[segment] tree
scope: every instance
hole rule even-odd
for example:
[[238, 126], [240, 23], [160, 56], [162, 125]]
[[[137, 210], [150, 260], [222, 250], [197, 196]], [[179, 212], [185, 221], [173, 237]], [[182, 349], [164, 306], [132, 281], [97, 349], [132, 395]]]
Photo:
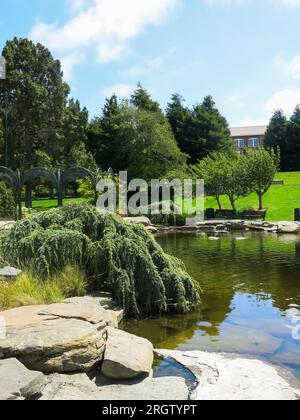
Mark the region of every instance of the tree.
[[222, 206], [220, 198], [224, 193], [224, 187], [226, 179], [224, 176], [225, 174], [222, 157], [217, 154], [213, 154], [203, 159], [196, 164], [191, 167], [191, 173], [199, 179], [203, 179], [205, 184], [205, 191], [206, 195], [215, 197], [218, 204], [220, 210], [222, 210]]
[[[90, 124], [88, 135], [88, 148], [95, 153], [98, 165], [105, 169], [112, 167], [115, 172], [122, 170], [128, 170], [129, 178], [142, 178], [147, 179], [165, 177], [171, 170], [175, 170], [186, 162], [186, 156], [179, 150], [168, 120], [161, 111], [151, 106], [152, 101], [149, 94], [143, 89], [139, 88], [142, 97], [146, 96], [148, 105], [137, 106], [138, 101], [124, 101], [120, 103], [115, 95], [107, 99], [101, 115]], [[140, 95], [135, 92], [135, 97]]]
[[280, 151], [281, 159], [281, 167], [283, 171], [287, 164], [287, 132], [289, 123], [287, 119], [282, 110], [276, 110], [272, 116], [265, 136], [264, 142], [267, 149], [272, 148], [276, 151], [276, 150]]
[[236, 206], [236, 202], [240, 197], [248, 195], [250, 193], [250, 189], [247, 171], [246, 160], [246, 156], [243, 154], [228, 155], [221, 153], [216, 153], [211, 156], [215, 164], [220, 170], [220, 176], [221, 190], [224, 194], [228, 196], [231, 205], [234, 212], [237, 212]]
[[132, 141], [128, 143], [128, 173], [130, 178], [141, 178], [147, 180], [166, 177], [172, 171], [185, 165], [186, 161], [186, 157], [179, 149], [177, 145], [168, 121], [164, 116], [158, 113], [148, 112], [144, 110], [137, 109], [128, 109], [128, 118], [131, 122], [132, 128], [130, 135]]
[[134, 92], [131, 96], [130, 101], [131, 104], [135, 107], [141, 110], [158, 113], [162, 113], [160, 106], [158, 102], [152, 100], [151, 96], [147, 90], [142, 87], [140, 83], [139, 83], [136, 90]]
[[[53, 156], [49, 156], [49, 150], [60, 149], [62, 139], [60, 132], [62, 118], [66, 100], [70, 90], [68, 85], [63, 82], [60, 61], [54, 60], [49, 50], [40, 44], [35, 44], [27, 39], [15, 39], [8, 41], [2, 52], [7, 61], [7, 80], [0, 82], [0, 93], [8, 92], [9, 102], [9, 163], [11, 168], [23, 170], [35, 166], [40, 166], [44, 164], [44, 160], [48, 161], [45, 155], [46, 153], [51, 161]], [[5, 105], [1, 103], [2, 110]]]
[[295, 171], [300, 169], [300, 162], [299, 164], [300, 156], [300, 105], [296, 107], [294, 112], [290, 119], [287, 129], [287, 154], [285, 158], [285, 170]]
[[181, 151], [189, 155], [189, 157], [192, 152], [191, 145], [191, 141], [190, 130], [192, 123], [192, 112], [188, 108], [183, 105], [184, 101], [184, 98], [178, 94], [174, 94], [171, 99], [171, 102], [168, 103], [166, 111], [166, 115], [168, 119], [172, 129], [174, 136]]
[[189, 155], [189, 163], [194, 164], [214, 152], [218, 152], [229, 153], [233, 148], [233, 143], [230, 136], [230, 132], [228, 124], [225, 118], [221, 115], [214, 102], [211, 96], [206, 96], [201, 104], [194, 106], [191, 111], [183, 106], [183, 99], [178, 95], [173, 95], [172, 102], [168, 104], [167, 113], [175, 137], [182, 152]]
[[[78, 100], [71, 99], [64, 110], [63, 119], [63, 134], [64, 140], [62, 143], [61, 157], [57, 156], [55, 159], [56, 163], [60, 162], [60, 166], [67, 168], [74, 166], [82, 166], [92, 170], [96, 170], [96, 164], [92, 154], [87, 152], [85, 144], [87, 140], [88, 112], [86, 108], [82, 109]], [[53, 150], [52, 157], [55, 153], [55, 150]]]
[[277, 171], [279, 167], [280, 157], [275, 153], [272, 148], [269, 152], [263, 148], [255, 150], [248, 150], [245, 155], [244, 163], [246, 166], [247, 175], [249, 184], [249, 188], [251, 192], [255, 192], [259, 198], [259, 210], [263, 210], [263, 196], [267, 193], [271, 186]]

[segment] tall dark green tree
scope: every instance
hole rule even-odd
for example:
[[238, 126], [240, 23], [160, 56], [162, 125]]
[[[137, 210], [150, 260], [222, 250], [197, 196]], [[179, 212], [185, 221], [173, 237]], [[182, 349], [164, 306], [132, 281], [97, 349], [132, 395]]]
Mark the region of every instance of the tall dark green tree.
[[287, 162], [287, 133], [289, 122], [282, 110], [276, 110], [273, 114], [269, 123], [267, 131], [265, 135], [265, 139], [264, 141], [266, 148], [271, 148], [275, 150], [280, 150], [281, 162], [281, 169], [284, 170]]
[[89, 169], [95, 169], [96, 164], [92, 154], [87, 152], [86, 147], [88, 122], [88, 112], [86, 108], [82, 109], [78, 100], [70, 99], [64, 111], [63, 120], [63, 134], [64, 140], [62, 144], [62, 154], [61, 160], [58, 155], [56, 161], [61, 163], [61, 167], [83, 166]]
[[133, 106], [139, 109], [146, 111], [153, 112], [162, 113], [159, 103], [155, 101], [152, 99], [150, 94], [146, 89], [142, 87], [140, 83], [139, 83], [136, 90], [134, 92], [131, 96], [130, 101]]
[[2, 52], [7, 61], [7, 80], [0, 82], [0, 93], [8, 92], [9, 101], [9, 163], [12, 168], [18, 168], [22, 170], [34, 166], [39, 166], [51, 160], [52, 156], [46, 156], [48, 150], [55, 147], [60, 148], [62, 137], [60, 132], [64, 109], [69, 91], [69, 86], [63, 82], [60, 61], [54, 60], [49, 50], [40, 44], [35, 44], [27, 39], [15, 39], [8, 41]]
[[294, 112], [290, 119], [287, 129], [287, 150], [284, 163], [284, 169], [289, 171], [293, 171], [300, 170], [300, 105], [296, 107]]
[[194, 106], [191, 132], [191, 138], [193, 141], [194, 150], [192, 150], [190, 154], [192, 162], [196, 162], [214, 152], [219, 152], [228, 153], [233, 150], [233, 142], [231, 137], [228, 123], [216, 107], [212, 97], [207, 95], [204, 99], [201, 105]]
[[205, 97], [202, 103], [195, 106], [190, 110], [184, 107], [182, 99], [179, 95], [173, 95], [171, 103], [168, 104], [167, 113], [172, 129], [181, 151], [189, 155], [189, 163], [194, 164], [205, 157], [214, 152], [220, 152], [229, 153], [233, 148], [233, 143], [230, 137], [230, 132], [228, 124], [225, 118], [221, 115], [214, 102], [211, 96]]
[[189, 155], [192, 153], [190, 132], [192, 124], [192, 113], [184, 104], [184, 98], [178, 94], [174, 94], [171, 98], [171, 102], [168, 103], [166, 111], [166, 115], [168, 119], [172, 129], [174, 135], [180, 150]]

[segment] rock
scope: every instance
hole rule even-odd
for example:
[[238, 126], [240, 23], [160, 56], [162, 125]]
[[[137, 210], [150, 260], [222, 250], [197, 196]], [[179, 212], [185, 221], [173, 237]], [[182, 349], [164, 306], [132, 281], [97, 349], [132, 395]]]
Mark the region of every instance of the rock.
[[106, 338], [106, 323], [101, 311], [97, 312], [96, 310], [69, 303], [62, 303], [53, 305], [21, 307], [0, 313], [6, 324], [6, 339], [0, 340], [0, 352], [4, 358], [18, 358], [28, 369], [37, 370], [45, 373], [60, 372], [88, 371], [102, 360], [105, 348]]
[[226, 223], [226, 227], [230, 230], [243, 230], [247, 227], [245, 223], [245, 221], [241, 220], [232, 220]]
[[17, 269], [13, 267], [6, 267], [2, 269], [0, 269], [0, 277], [16, 278], [17, 277], [22, 273], [22, 270]]
[[159, 231], [158, 230], [156, 227], [152, 226], [148, 226], [147, 228], [146, 226], [146, 230], [147, 230], [151, 233], [155, 234]]
[[131, 401], [143, 400], [154, 401], [173, 401], [188, 400], [189, 392], [184, 380], [185, 379], [174, 377], [152, 379], [148, 378], [138, 381], [123, 382], [118, 384], [105, 383], [102, 378], [97, 377], [92, 381], [86, 374], [74, 375], [69, 376], [56, 374], [49, 377], [49, 383], [44, 390], [41, 400], [78, 400]]
[[106, 321], [107, 325], [114, 328], [118, 328], [119, 324], [122, 320], [124, 316], [124, 310], [119, 308], [115, 306], [109, 293], [103, 293], [96, 296], [89, 296], [69, 298], [63, 302], [70, 303], [91, 309], [101, 314], [103, 320]]
[[142, 216], [143, 217], [125, 217], [124, 220], [129, 223], [134, 224], [141, 224], [145, 226], [151, 226], [152, 224], [150, 220], [146, 217]]
[[[192, 400], [270, 400], [296, 400], [300, 398], [300, 392], [299, 385], [294, 378], [289, 377], [289, 374], [270, 365], [259, 360], [243, 359], [236, 356], [221, 354], [200, 352], [196, 351], [190, 352], [185, 352], [165, 350], [155, 350], [157, 356], [163, 358], [170, 358], [174, 360], [190, 370], [197, 379], [198, 385], [192, 396]], [[291, 383], [295, 380], [295, 386]]]
[[280, 222], [277, 224], [278, 228], [278, 233], [292, 233], [290, 234], [300, 233], [300, 228], [299, 224], [292, 222]]
[[30, 399], [41, 395], [42, 391], [46, 385], [46, 377], [42, 373], [29, 370], [16, 359], [0, 360], [0, 400]]
[[107, 328], [108, 336], [105, 354], [102, 367], [102, 373], [106, 376], [113, 379], [130, 379], [138, 377], [142, 375], [149, 374], [152, 369], [153, 361], [153, 345], [147, 340], [113, 328]]

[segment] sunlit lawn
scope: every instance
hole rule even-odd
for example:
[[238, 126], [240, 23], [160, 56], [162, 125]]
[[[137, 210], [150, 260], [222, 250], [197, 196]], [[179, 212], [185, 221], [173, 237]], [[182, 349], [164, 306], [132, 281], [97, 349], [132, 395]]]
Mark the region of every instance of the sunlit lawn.
[[[264, 198], [264, 207], [268, 209], [267, 220], [271, 221], [288, 220], [294, 220], [294, 209], [300, 207], [300, 172], [294, 172], [290, 173], [279, 173], [276, 178], [277, 179], [284, 180], [284, 185], [276, 185], [272, 186]], [[258, 209], [258, 198], [254, 193], [249, 196], [240, 198], [237, 202], [237, 207], [239, 211], [254, 209]], [[42, 199], [33, 201], [33, 208], [39, 210], [50, 208], [57, 207], [57, 200]], [[215, 199], [211, 197], [207, 197], [205, 200], [205, 208], [213, 208], [217, 209], [218, 207]], [[76, 202], [84, 202], [88, 200], [82, 198], [69, 198], [64, 200], [64, 205]], [[231, 209], [230, 204], [228, 199], [225, 195], [221, 200], [224, 209]]]
[[[284, 185], [273, 185], [264, 197], [264, 208], [268, 209], [267, 220], [272, 221], [279, 221], [283, 220], [290, 221], [294, 220], [294, 208], [300, 208], [300, 172], [293, 172], [291, 173], [281, 173], [277, 174], [276, 179], [280, 180], [284, 180]], [[258, 198], [255, 193], [249, 196], [240, 198], [237, 202], [237, 209], [240, 211], [247, 210], [258, 209]], [[205, 197], [205, 208], [213, 208], [217, 209], [218, 207], [216, 200], [211, 197]], [[221, 199], [223, 209], [231, 209], [228, 197], [224, 196]]]

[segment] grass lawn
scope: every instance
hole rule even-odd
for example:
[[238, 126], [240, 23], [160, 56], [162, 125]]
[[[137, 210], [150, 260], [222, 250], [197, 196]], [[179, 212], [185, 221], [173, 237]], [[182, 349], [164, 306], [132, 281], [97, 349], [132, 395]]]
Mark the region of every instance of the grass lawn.
[[[52, 200], [48, 199], [40, 199], [38, 200], [33, 200], [32, 205], [34, 210], [43, 210], [49, 208], [53, 208], [57, 207], [57, 199]], [[79, 202], [86, 202], [87, 200], [83, 198], [67, 198], [63, 200], [63, 205], [72, 204], [70, 203]], [[25, 203], [23, 201], [22, 206], [25, 207]]]
[[[264, 202], [264, 208], [268, 208], [267, 220], [272, 221], [290, 221], [294, 220], [294, 208], [300, 208], [300, 172], [293, 172], [289, 173], [278, 173], [275, 179], [284, 180], [285, 184], [283, 185], [273, 185], [264, 197], [263, 204]], [[237, 207], [239, 211], [254, 209], [258, 209], [258, 197], [254, 194], [249, 195], [251, 196], [240, 198], [237, 202]], [[214, 198], [209, 197], [205, 199], [205, 208], [218, 208], [216, 201]], [[223, 208], [230, 209], [231, 207], [227, 197], [222, 197], [221, 203], [222, 201]]]
[[[290, 221], [294, 220], [294, 208], [300, 208], [300, 172], [293, 172], [289, 173], [278, 173], [275, 179], [284, 180], [284, 185], [273, 185], [264, 197], [264, 208], [268, 208], [267, 220], [272, 221], [279, 221], [281, 220]], [[237, 202], [237, 207], [239, 211], [254, 209], [258, 209], [258, 198], [254, 193], [249, 196], [240, 198]], [[57, 207], [57, 200], [52, 200], [43, 199], [39, 200], [33, 201], [33, 209], [42, 210], [46, 208], [50, 208]], [[207, 197], [205, 200], [205, 208], [213, 208], [217, 209], [218, 207], [215, 199], [211, 197]], [[64, 205], [75, 202], [83, 202], [88, 200], [81, 198], [64, 199]], [[221, 200], [224, 209], [230, 209], [231, 207], [228, 199], [225, 195]]]

